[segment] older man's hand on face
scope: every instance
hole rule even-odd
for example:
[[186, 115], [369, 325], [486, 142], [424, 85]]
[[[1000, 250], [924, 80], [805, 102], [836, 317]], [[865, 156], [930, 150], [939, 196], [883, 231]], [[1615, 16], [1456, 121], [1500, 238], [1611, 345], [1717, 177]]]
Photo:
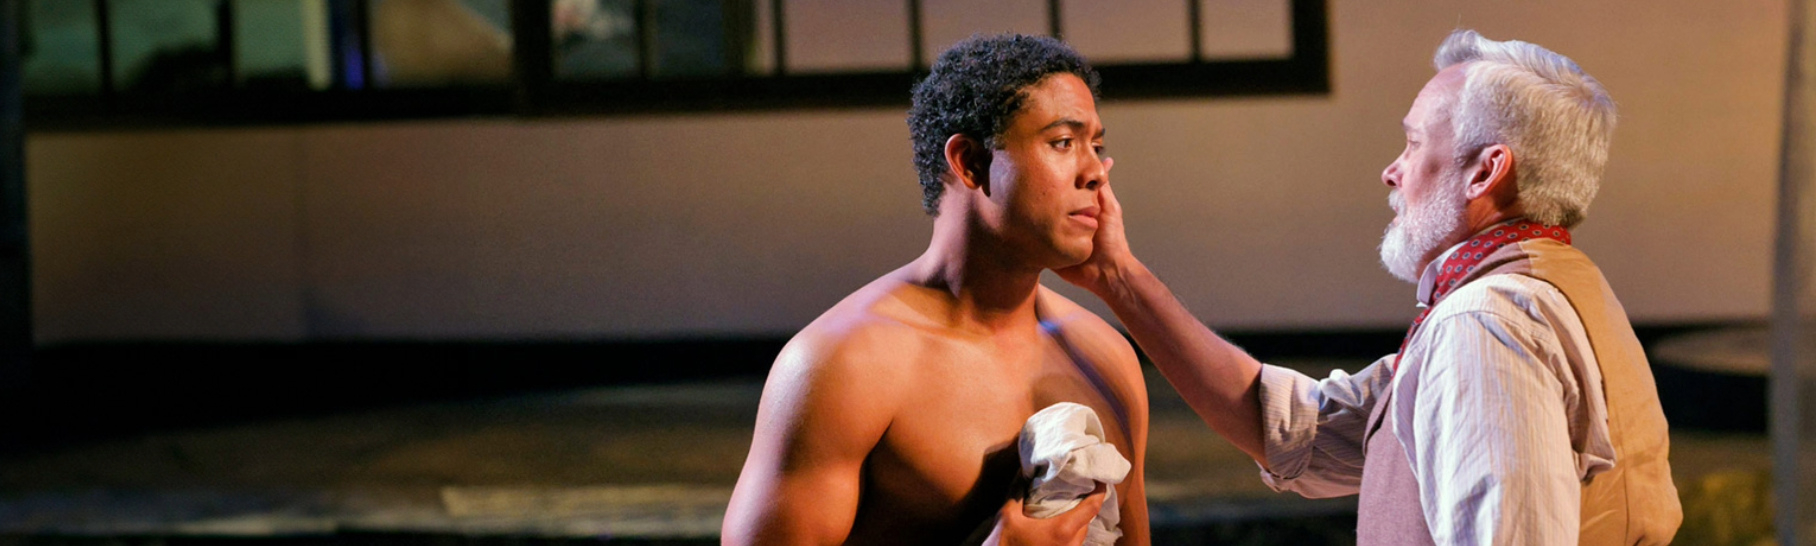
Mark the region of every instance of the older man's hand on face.
[[[1099, 225], [1093, 238], [1093, 254], [1085, 261], [1075, 266], [1054, 270], [1064, 280], [1088, 290], [1103, 298], [1114, 282], [1126, 273], [1142, 266], [1130, 252], [1124, 231], [1122, 210], [1110, 183], [1102, 186], [1098, 196], [1100, 210], [1098, 218]], [[1114, 165], [1113, 159], [1105, 158], [1106, 171]]]

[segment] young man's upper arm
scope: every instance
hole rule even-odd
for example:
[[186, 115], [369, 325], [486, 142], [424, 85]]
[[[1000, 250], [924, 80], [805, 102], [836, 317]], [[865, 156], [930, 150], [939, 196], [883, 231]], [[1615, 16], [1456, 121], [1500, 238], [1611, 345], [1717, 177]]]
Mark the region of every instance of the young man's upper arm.
[[1138, 359], [1132, 347], [1121, 333], [1094, 315], [1079, 308], [1079, 319], [1072, 322], [1076, 337], [1067, 341], [1102, 376], [1112, 403], [1120, 406], [1121, 414], [1113, 416], [1099, 416], [1103, 419], [1118, 421], [1118, 426], [1127, 432], [1130, 444], [1125, 454], [1131, 462], [1131, 471], [1118, 487], [1118, 506], [1123, 536], [1118, 545], [1149, 545], [1148, 518], [1145, 495], [1145, 461], [1150, 417], [1146, 385]]
[[1108, 367], [1123, 378], [1118, 382], [1125, 386], [1120, 397], [1129, 411], [1128, 428], [1131, 445], [1131, 472], [1125, 479], [1119, 500], [1120, 526], [1124, 534], [1118, 545], [1144, 546], [1150, 543], [1147, 507], [1145, 495], [1145, 468], [1150, 416], [1146, 385], [1137, 356], [1122, 334], [1104, 324], [1104, 330], [1113, 340]]
[[785, 348], [772, 369], [762, 397], [751, 448], [726, 514], [722, 532], [724, 544], [839, 544], [847, 538], [858, 508], [862, 463], [877, 443], [892, 417], [893, 397], [888, 394], [893, 382], [879, 376], [882, 369], [863, 349], [798, 339]]

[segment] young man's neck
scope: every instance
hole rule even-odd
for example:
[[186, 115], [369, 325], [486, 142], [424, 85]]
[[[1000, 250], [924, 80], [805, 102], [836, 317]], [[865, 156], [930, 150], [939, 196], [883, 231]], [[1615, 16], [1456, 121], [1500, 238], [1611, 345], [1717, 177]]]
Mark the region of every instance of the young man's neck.
[[910, 282], [945, 292], [953, 298], [955, 319], [976, 324], [989, 329], [1011, 328], [1038, 321], [1034, 308], [1041, 268], [1017, 262], [1016, 254], [1008, 250], [1000, 239], [952, 219], [941, 218], [936, 224], [933, 237], [926, 252], [909, 265]]

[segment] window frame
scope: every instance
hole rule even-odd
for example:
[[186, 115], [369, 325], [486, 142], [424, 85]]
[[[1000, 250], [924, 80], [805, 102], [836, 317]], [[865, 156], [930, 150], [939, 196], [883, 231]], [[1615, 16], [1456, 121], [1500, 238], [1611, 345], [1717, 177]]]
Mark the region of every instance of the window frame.
[[[904, 69], [802, 74], [788, 73], [783, 0], [746, 0], [770, 3], [773, 73], [663, 79], [649, 77], [649, 17], [639, 17], [640, 67], [635, 78], [583, 82], [555, 78], [549, 0], [509, 0], [513, 54], [512, 76], [508, 84], [415, 88], [372, 87], [368, 0], [327, 0], [331, 10], [354, 28], [352, 35], [333, 37], [334, 85], [328, 90], [280, 90], [228, 87], [177, 95], [139, 95], [118, 91], [113, 76], [108, 0], [90, 0], [96, 3], [102, 89], [97, 95], [25, 96], [25, 122], [31, 131], [89, 130], [131, 127], [266, 125], [490, 116], [528, 118], [684, 112], [907, 106], [911, 85], [926, 74], [922, 43], [920, 0], [907, 0], [912, 67]], [[1232, 60], [1203, 58], [1198, 0], [1186, 0], [1190, 17], [1191, 58], [1180, 62], [1110, 63], [1095, 66], [1103, 78], [1102, 94], [1106, 100], [1159, 98], [1329, 94], [1331, 88], [1328, 11], [1325, 0], [1290, 0], [1292, 54], [1284, 58]], [[233, 45], [232, 0], [223, 0], [216, 43], [230, 55]], [[1048, 0], [1049, 35], [1061, 35], [1060, 0]], [[634, 0], [638, 14], [645, 14], [650, 0]], [[350, 53], [362, 61], [359, 67], [347, 66]], [[349, 53], [348, 42], [359, 50]]]

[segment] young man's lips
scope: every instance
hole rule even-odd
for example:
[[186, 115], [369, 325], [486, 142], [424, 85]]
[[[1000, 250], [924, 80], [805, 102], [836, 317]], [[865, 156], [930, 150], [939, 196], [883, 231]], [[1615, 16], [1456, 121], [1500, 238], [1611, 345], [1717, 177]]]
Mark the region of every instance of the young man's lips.
[[1070, 216], [1081, 223], [1086, 224], [1094, 229], [1098, 224], [1099, 207], [1093, 206], [1070, 213]]

